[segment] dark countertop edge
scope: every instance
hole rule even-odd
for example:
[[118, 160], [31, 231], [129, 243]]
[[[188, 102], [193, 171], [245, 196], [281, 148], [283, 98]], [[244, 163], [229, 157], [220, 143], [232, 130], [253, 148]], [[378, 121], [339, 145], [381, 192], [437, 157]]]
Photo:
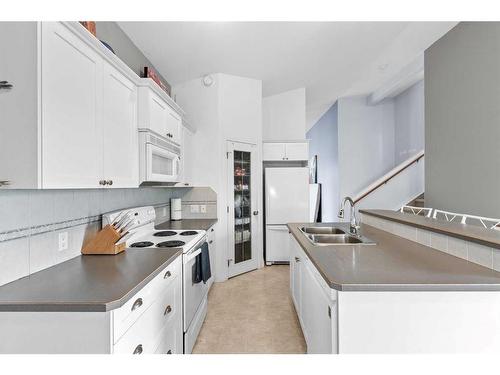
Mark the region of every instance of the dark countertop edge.
[[[444, 228], [452, 223], [421, 217], [417, 217], [422, 220], [434, 220], [435, 225], [419, 223], [402, 216], [398, 217], [392, 216], [399, 213], [397, 212], [387, 211], [391, 214], [384, 213], [386, 210], [370, 210], [362, 209], [358, 211], [363, 214], [369, 215], [402, 224], [416, 227], [416, 228], [428, 230], [437, 233], [442, 234], [461, 239], [466, 241], [473, 242], [486, 246], [498, 249], [500, 249], [500, 241], [496, 242], [487, 240], [487, 239], [478, 237], [473, 234], [461, 233], [452, 228], [448, 229]], [[482, 230], [483, 228], [478, 227], [474, 229]], [[403, 216], [407, 214], [399, 214]], [[454, 225], [459, 225], [455, 223]]]
[[307, 249], [303, 245], [294, 231], [294, 224], [289, 223], [287, 226], [290, 232], [294, 237], [308, 258], [318, 271], [327, 285], [331, 288], [339, 292], [410, 292], [414, 291], [423, 292], [427, 292], [431, 291], [438, 292], [447, 292], [482, 291], [486, 292], [491, 291], [500, 291], [500, 284], [341, 284], [329, 280], [321, 268], [310, 255]]
[[[302, 244], [299, 238], [295, 233], [292, 227], [293, 225], [294, 224], [287, 223], [287, 228], [288, 226], [289, 231], [297, 241], [297, 242], [301, 247], [302, 249], [309, 259], [314, 265], [322, 277], [323, 279], [330, 288], [339, 291], [343, 291], [346, 289], [343, 289], [343, 285], [338, 283], [330, 282], [325, 274], [321, 268], [310, 255], [307, 250]], [[304, 240], [306, 240], [305, 237]]]
[[118, 300], [107, 302], [85, 303], [45, 303], [41, 302], [25, 303], [14, 302], [10, 304], [7, 302], [0, 302], [0, 312], [107, 312], [121, 307], [134, 295], [153, 279], [182, 254], [182, 250], [179, 249], [178, 251], [140, 282], [125, 295]]
[[[204, 219], [184, 219], [176, 221], [177, 220], [167, 220], [161, 223], [155, 224], [155, 229], [160, 230], [166, 230], [170, 229], [175, 230], [203, 230], [207, 231], [218, 222], [218, 218], [208, 218]], [[198, 222], [202, 223], [199, 228], [194, 225], [190, 225]], [[183, 222], [189, 224], [183, 228]]]

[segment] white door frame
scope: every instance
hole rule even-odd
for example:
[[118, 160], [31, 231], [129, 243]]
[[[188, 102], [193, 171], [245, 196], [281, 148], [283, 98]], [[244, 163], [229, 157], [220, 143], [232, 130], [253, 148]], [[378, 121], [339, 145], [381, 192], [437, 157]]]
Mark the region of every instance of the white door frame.
[[[256, 145], [242, 142], [230, 141], [226, 142], [227, 150], [227, 192], [228, 218], [227, 222], [228, 244], [227, 254], [228, 264], [228, 277], [232, 277], [259, 268], [263, 261], [260, 243], [261, 239], [259, 230], [261, 214], [259, 208], [259, 173], [258, 149]], [[252, 243], [251, 247], [252, 255], [251, 259], [237, 264], [234, 263], [234, 244], [235, 246], [234, 229], [235, 218], [234, 215], [234, 177], [233, 173], [234, 161], [234, 149], [251, 153], [251, 176], [250, 180], [251, 198], [251, 233]], [[252, 214], [255, 210], [259, 213], [256, 215]]]

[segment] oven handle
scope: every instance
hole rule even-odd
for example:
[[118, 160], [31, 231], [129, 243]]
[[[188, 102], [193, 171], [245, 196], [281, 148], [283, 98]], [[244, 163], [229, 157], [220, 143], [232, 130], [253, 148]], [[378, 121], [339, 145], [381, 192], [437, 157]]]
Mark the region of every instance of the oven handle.
[[206, 242], [207, 239], [206, 236], [203, 236], [203, 237], [189, 252], [185, 254], [184, 259], [184, 264], [188, 263], [189, 261], [201, 253], [201, 249], [202, 245]]
[[194, 258], [201, 253], [201, 248], [200, 248], [196, 250], [187, 254], [186, 259], [186, 263], [187, 263], [192, 259]]

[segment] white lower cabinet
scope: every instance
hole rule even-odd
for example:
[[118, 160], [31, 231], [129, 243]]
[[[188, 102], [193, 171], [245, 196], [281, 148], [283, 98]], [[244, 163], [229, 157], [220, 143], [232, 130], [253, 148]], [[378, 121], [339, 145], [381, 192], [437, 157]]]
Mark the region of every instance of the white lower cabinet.
[[330, 289], [293, 236], [290, 234], [289, 242], [290, 246], [290, 286], [292, 299], [296, 309], [304, 336], [306, 341], [308, 354], [337, 353], [337, 334], [336, 293]]
[[179, 257], [178, 258], [125, 304], [113, 312], [114, 330], [114, 340], [113, 353], [128, 354], [154, 353], [158, 351], [174, 353], [182, 353], [183, 348], [182, 311], [182, 269]]
[[104, 354], [108, 353], [125, 354], [138, 354], [159, 353], [166, 354], [183, 353], [182, 296], [182, 256], [179, 256], [147, 284], [118, 309], [105, 312], [0, 312], [0, 354]]

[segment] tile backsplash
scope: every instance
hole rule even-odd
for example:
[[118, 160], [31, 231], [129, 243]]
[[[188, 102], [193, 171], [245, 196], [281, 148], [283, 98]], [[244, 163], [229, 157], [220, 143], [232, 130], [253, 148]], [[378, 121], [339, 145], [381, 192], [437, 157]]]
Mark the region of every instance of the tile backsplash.
[[[72, 258], [79, 255], [83, 242], [94, 235], [101, 228], [101, 215], [106, 212], [138, 206], [151, 205], [156, 208], [157, 222], [170, 220], [170, 207], [169, 202], [171, 198], [183, 198], [183, 218], [216, 218], [217, 196], [211, 188], [197, 187], [194, 188], [150, 188], [128, 189], [92, 189], [70, 190], [0, 190], [0, 285], [4, 284]], [[58, 252], [59, 233], [68, 232], [68, 248]], [[190, 205], [206, 205], [206, 213], [191, 213]]]

